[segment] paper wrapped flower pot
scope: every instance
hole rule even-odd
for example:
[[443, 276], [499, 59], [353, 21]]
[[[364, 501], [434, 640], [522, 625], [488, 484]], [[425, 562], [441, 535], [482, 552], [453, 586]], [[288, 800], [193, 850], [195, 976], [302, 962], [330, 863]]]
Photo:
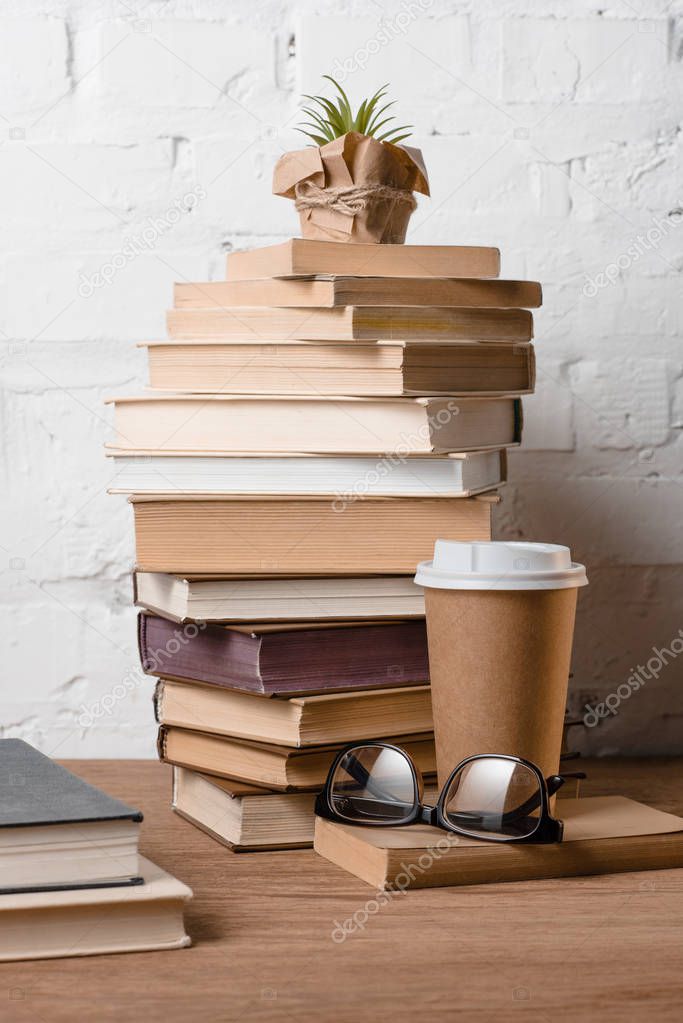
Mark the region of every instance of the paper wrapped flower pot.
[[307, 239], [367, 243], [402, 244], [405, 240], [409, 219], [417, 204], [413, 192], [429, 195], [428, 179], [420, 150], [380, 141], [356, 132], [350, 132], [320, 147], [311, 147], [284, 154], [275, 166], [272, 192], [294, 200], [300, 219], [302, 236]]

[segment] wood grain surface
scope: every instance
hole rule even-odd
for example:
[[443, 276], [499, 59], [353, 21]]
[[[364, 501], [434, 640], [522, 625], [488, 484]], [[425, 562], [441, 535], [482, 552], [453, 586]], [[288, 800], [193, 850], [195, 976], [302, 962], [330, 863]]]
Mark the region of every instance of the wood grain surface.
[[[10, 1023], [217, 1023], [247, 1020], [359, 1023], [389, 1020], [523, 1021], [681, 1021], [683, 1011], [683, 869], [463, 888], [425, 890], [396, 895], [376, 912], [372, 889], [307, 850], [234, 855], [169, 810], [170, 769], [150, 761], [73, 761], [66, 764], [80, 776], [144, 810], [141, 851], [195, 889], [185, 920], [194, 947], [178, 951], [0, 965], [0, 1020]], [[683, 813], [683, 760], [589, 760], [585, 795], [622, 793], [671, 812]], [[364, 926], [337, 943], [332, 938], [335, 923], [370, 912]]]

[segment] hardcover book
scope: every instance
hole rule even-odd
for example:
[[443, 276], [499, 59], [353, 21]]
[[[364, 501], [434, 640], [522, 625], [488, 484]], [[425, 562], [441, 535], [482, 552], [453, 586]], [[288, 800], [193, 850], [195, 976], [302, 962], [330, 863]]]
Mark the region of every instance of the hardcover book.
[[172, 805], [174, 811], [217, 841], [237, 852], [310, 847], [313, 843], [315, 793], [278, 792], [236, 781], [202, 774], [180, 767], [174, 767]]
[[205, 625], [181, 642], [172, 642], [178, 628], [166, 619], [143, 613], [138, 616], [138, 639], [141, 662], [145, 671], [160, 676], [170, 676], [267, 696], [385, 688], [424, 683], [429, 680], [426, 628], [423, 619], [399, 623], [333, 628], [306, 629], [244, 633], [224, 626]]
[[397, 735], [431, 731], [433, 727], [429, 686], [417, 686], [379, 691], [362, 691], [267, 700], [257, 696], [220, 687], [162, 678], [156, 685], [155, 706], [157, 721], [161, 724], [298, 748], [376, 738], [381, 733]]
[[134, 600], [136, 605], [176, 622], [284, 623], [295, 622], [311, 624], [349, 620], [392, 620], [425, 616], [423, 590], [415, 585], [411, 576], [387, 576], [363, 577], [238, 579], [203, 576], [179, 576], [162, 573], [138, 571], [134, 575]]
[[149, 494], [302, 495], [318, 496], [330, 495], [342, 502], [360, 494], [364, 497], [385, 496], [465, 497], [484, 492], [504, 483], [507, 472], [506, 450], [483, 451], [437, 456], [384, 459], [378, 468], [378, 458], [366, 456], [266, 456], [156, 455], [112, 454], [117, 474], [109, 493]]
[[0, 892], [35, 892], [54, 889], [126, 886], [142, 883], [138, 873], [138, 837], [142, 813], [88, 784], [22, 740], [9, 738], [0, 740]]
[[362, 276], [496, 278], [500, 270], [500, 250], [492, 247], [423, 245], [343, 243], [294, 238], [284, 243], [231, 253], [227, 256], [227, 278], [231, 280], [277, 277], [305, 276], [322, 273]]
[[296, 341], [269, 344], [215, 340], [146, 342], [151, 388], [202, 393], [383, 396], [452, 394], [457, 395], [508, 395], [528, 393], [533, 390], [535, 375], [534, 349], [532, 344], [457, 342], [446, 343], [382, 342], [342, 344], [332, 342]]
[[520, 443], [522, 423], [519, 398], [338, 398], [205, 395], [155, 395], [121, 398], [114, 400], [116, 439], [108, 448], [111, 452], [174, 453], [273, 454], [277, 453], [344, 454], [434, 454], [502, 447]]
[[621, 796], [558, 799], [555, 810], [565, 825], [564, 842], [548, 845], [502, 843], [471, 839], [424, 825], [404, 827], [377, 828], [342, 824], [316, 818], [314, 847], [319, 854], [380, 890], [475, 884], [654, 869], [680, 866], [683, 853], [683, 818], [659, 811]]
[[333, 501], [322, 499], [176, 497], [172, 500], [141, 495], [130, 498], [134, 508], [137, 564], [144, 571], [177, 574], [189, 573], [243, 576], [413, 574], [417, 563], [431, 557], [435, 540], [440, 537], [458, 540], [489, 540], [491, 536], [491, 501], [488, 495], [470, 498], [392, 498], [359, 500], [348, 503], [341, 514]]
[[327, 308], [343, 306], [408, 307], [509, 308], [538, 308], [541, 304], [541, 286], [536, 282], [508, 280], [478, 280], [473, 279], [364, 277], [338, 276], [327, 278], [319, 276], [308, 279], [282, 280], [250, 280], [219, 282], [177, 283], [174, 289], [174, 306], [179, 309], [194, 309], [229, 308], [235, 306], [304, 307]]
[[445, 307], [381, 307], [295, 308], [243, 306], [229, 309], [173, 309], [166, 314], [169, 337], [181, 339], [220, 338], [239, 338], [251, 342], [290, 339], [320, 341], [383, 340], [434, 341], [453, 340], [527, 342], [533, 337], [533, 320], [530, 311], [519, 309], [468, 309]]
[[184, 903], [192, 897], [192, 890], [141, 856], [135, 870], [145, 879], [140, 885], [130, 889], [106, 888], [94, 890], [67, 890], [4, 895], [0, 899], [0, 962], [184, 948], [191, 943], [183, 924]]
[[[304, 748], [298, 748], [241, 739], [180, 728], [162, 726], [159, 731], [158, 744], [159, 757], [162, 761], [211, 775], [230, 778], [277, 790], [320, 790], [324, 784], [331, 764], [344, 743]], [[387, 738], [389, 742], [397, 742], [409, 753], [423, 774], [433, 775], [436, 769], [433, 733], [427, 733]]]

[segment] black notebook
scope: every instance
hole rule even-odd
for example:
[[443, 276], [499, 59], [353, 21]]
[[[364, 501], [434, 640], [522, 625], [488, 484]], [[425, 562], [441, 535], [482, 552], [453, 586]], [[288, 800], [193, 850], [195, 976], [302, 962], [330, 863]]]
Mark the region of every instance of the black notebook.
[[83, 781], [22, 740], [0, 739], [0, 893], [117, 886], [143, 883], [138, 874], [138, 836], [142, 813]]

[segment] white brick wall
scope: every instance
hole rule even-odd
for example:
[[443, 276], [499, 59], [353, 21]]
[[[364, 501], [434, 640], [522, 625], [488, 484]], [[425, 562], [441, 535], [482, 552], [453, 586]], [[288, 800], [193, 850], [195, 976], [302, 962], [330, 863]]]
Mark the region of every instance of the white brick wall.
[[[143, 386], [145, 362], [134, 341], [161, 335], [173, 280], [221, 277], [226, 249], [278, 241], [297, 230], [292, 205], [270, 195], [271, 168], [279, 153], [302, 143], [294, 131], [298, 92], [318, 89], [320, 73], [337, 73], [355, 98], [388, 80], [429, 166], [433, 193], [414, 216], [411, 241], [501, 245], [504, 275], [538, 277], [545, 286], [545, 306], [537, 318], [538, 394], [527, 402], [527, 444], [511, 461], [511, 481], [498, 514], [499, 535], [565, 542], [588, 564], [591, 582], [580, 603], [573, 687], [576, 703], [611, 692], [683, 627], [681, 440], [683, 405], [681, 274], [683, 251], [680, 103], [682, 75], [683, 2], [628, 4], [590, 0], [399, 0], [261, 0], [173, 0], [122, 4], [113, 0], [0, 0], [0, 304], [2, 555], [6, 564], [0, 593], [5, 675], [1, 733], [23, 736], [60, 755], [153, 756], [151, 685], [138, 679], [130, 589], [132, 521], [124, 500], [104, 495], [113, 474], [101, 451], [109, 432], [103, 397]], [[591, 750], [681, 752], [682, 667], [674, 661], [581, 742]], [[198, 185], [206, 193], [193, 210], [169, 225], [169, 209]], [[83, 713], [109, 694], [111, 709], [90, 727]], [[98, 271], [110, 279], [99, 288], [88, 284]]]

